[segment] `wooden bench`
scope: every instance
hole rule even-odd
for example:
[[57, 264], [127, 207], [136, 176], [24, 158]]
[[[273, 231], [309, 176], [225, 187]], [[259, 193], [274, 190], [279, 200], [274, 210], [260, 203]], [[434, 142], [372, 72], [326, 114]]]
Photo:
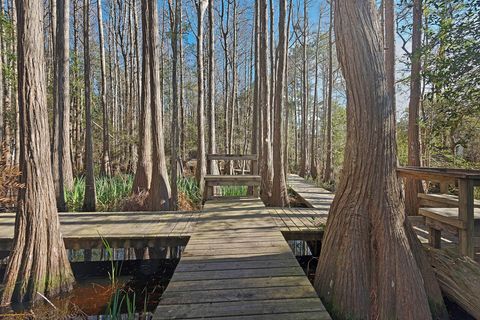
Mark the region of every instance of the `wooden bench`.
[[[419, 193], [418, 195], [420, 207], [431, 207], [444, 208], [442, 207], [451, 208], [458, 208], [459, 204], [459, 200], [457, 196], [448, 194], [431, 194]], [[475, 199], [474, 204], [474, 208], [480, 208], [480, 201], [476, 200]]]
[[[407, 179], [430, 181], [439, 182], [442, 193], [446, 193], [449, 185], [454, 184], [458, 187], [458, 201], [454, 198], [443, 196], [435, 198], [431, 196], [421, 200], [424, 204], [428, 202], [429, 206], [434, 205], [433, 202], [439, 203], [440, 208], [421, 208], [420, 214], [425, 215], [429, 215], [428, 219], [431, 229], [431, 242], [434, 246], [438, 246], [442, 228], [449, 228], [458, 233], [458, 245], [460, 254], [474, 258], [474, 211], [476, 211], [474, 197], [474, 187], [480, 186], [480, 170], [455, 169], [447, 168], [405, 167], [399, 167], [397, 170], [398, 175]], [[443, 212], [437, 209], [444, 209]], [[443, 203], [448, 201], [448, 205]]]
[[[253, 187], [252, 189], [251, 195], [258, 198], [259, 192], [259, 187], [261, 183], [261, 176], [253, 174], [245, 175], [215, 175], [209, 174], [205, 176], [205, 184], [204, 201], [211, 199], [215, 196], [214, 187], [219, 186], [244, 186]], [[258, 155], [251, 154], [243, 155], [239, 154], [207, 154], [207, 160], [212, 161], [247, 161], [258, 162]]]
[[[425, 218], [425, 223], [429, 230], [429, 244], [436, 248], [441, 248], [441, 235], [442, 231], [446, 231], [455, 235], [460, 235], [460, 233], [466, 231], [468, 227], [467, 223], [459, 218], [459, 209], [451, 207], [445, 208], [419, 208], [419, 214]], [[474, 245], [478, 246], [480, 243], [480, 209], [475, 207], [474, 214]]]

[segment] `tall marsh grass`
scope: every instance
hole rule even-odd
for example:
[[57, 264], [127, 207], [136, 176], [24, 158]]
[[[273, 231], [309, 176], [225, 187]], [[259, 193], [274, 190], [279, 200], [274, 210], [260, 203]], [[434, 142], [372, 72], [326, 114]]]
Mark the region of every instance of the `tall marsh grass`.
[[[110, 211], [117, 211], [122, 209], [122, 202], [130, 196], [133, 184], [134, 175], [127, 175], [124, 174], [111, 177], [97, 177], [95, 180], [97, 200], [97, 211], [107, 212]], [[82, 177], [75, 179], [73, 190], [65, 192], [65, 197], [69, 211], [82, 211], [85, 187], [85, 179]], [[179, 178], [177, 182], [179, 193], [183, 193], [184, 196], [195, 205], [201, 204], [202, 196], [199, 191], [198, 185], [193, 177], [187, 177], [185, 178]]]
[[[121, 201], [130, 195], [133, 183], [133, 175], [118, 175], [113, 177], [99, 177], [95, 179], [96, 192], [97, 198], [97, 211], [113, 211], [117, 210]], [[75, 178], [73, 190], [65, 192], [66, 201], [69, 211], [82, 211], [85, 187], [85, 177]]]

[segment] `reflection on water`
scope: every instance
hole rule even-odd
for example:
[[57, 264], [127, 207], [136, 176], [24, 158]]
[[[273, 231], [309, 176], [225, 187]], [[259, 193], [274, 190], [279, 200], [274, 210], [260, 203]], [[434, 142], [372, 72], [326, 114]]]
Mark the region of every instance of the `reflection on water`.
[[[51, 304], [46, 302], [35, 305], [32, 309], [31, 305], [17, 304], [13, 305], [6, 309], [0, 309], [0, 315], [11, 314], [16, 314], [19, 320], [30, 316], [39, 319], [73, 318], [84, 319], [111, 319], [109, 315], [115, 304], [120, 305], [118, 309], [124, 319], [129, 319], [127, 307], [127, 298], [130, 303], [136, 319], [149, 319], [158, 304], [160, 298], [167, 286], [179, 261], [183, 247], [165, 248], [149, 249], [145, 257], [152, 256], [153, 259], [135, 260], [128, 250], [116, 249], [114, 256], [115, 260], [114, 264], [117, 275], [114, 286], [111, 281], [109, 275], [112, 271], [112, 261], [106, 261], [106, 255], [100, 250], [92, 250], [91, 255], [87, 257], [94, 261], [85, 261], [84, 250], [70, 250], [69, 255], [76, 282], [74, 289], [70, 293], [51, 299]], [[0, 277], [3, 277], [4, 266], [0, 266]], [[116, 295], [118, 299], [114, 302]]]

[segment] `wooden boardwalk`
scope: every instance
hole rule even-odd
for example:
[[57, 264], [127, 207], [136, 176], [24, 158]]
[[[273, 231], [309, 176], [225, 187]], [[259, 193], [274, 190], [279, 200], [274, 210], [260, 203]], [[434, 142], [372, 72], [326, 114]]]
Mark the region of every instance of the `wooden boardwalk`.
[[[180, 262], [166, 290], [154, 315], [154, 319], [224, 318], [232, 319], [331, 319], [297, 261], [282, 234], [281, 229], [288, 230], [300, 227], [296, 224], [311, 218], [298, 219], [282, 212], [265, 208], [261, 200], [245, 199], [207, 201], [205, 211], [197, 220], [195, 229], [185, 249]], [[305, 230], [313, 226], [304, 224]]]
[[[102, 237], [107, 240], [113, 248], [143, 248], [147, 246], [154, 247], [170, 247], [186, 245], [196, 226], [198, 221], [202, 221], [209, 210], [207, 206], [205, 211], [177, 212], [101, 212], [85, 213], [81, 212], [67, 213], [60, 213], [61, 230], [67, 249], [80, 249], [103, 248]], [[277, 227], [288, 240], [320, 240], [323, 234], [322, 226], [326, 221], [325, 211], [314, 209], [290, 208], [269, 208], [268, 211]], [[0, 251], [10, 251], [13, 239], [15, 217], [14, 213], [0, 213]], [[261, 208], [261, 212], [265, 212], [266, 208]]]
[[307, 206], [311, 208], [322, 209], [328, 212], [334, 197], [333, 193], [325, 189], [315, 186], [314, 184], [295, 174], [288, 174], [287, 179], [287, 183], [290, 188], [300, 197]]

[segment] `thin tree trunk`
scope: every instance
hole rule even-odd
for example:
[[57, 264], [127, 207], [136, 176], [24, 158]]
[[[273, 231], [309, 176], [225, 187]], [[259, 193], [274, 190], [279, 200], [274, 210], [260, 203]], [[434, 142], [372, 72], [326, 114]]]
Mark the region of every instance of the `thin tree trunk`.
[[57, 9], [57, 18], [55, 68], [57, 74], [55, 78], [56, 108], [56, 124], [54, 141], [53, 168], [53, 173], [56, 195], [57, 205], [58, 211], [67, 211], [64, 195], [65, 189], [70, 190], [73, 188], [73, 174], [72, 163], [70, 155], [70, 84], [69, 67], [70, 51], [69, 47], [70, 23], [70, 1], [67, 0], [58, 2]]
[[100, 60], [101, 68], [101, 103], [103, 118], [103, 126], [102, 137], [103, 142], [102, 155], [101, 170], [101, 174], [105, 176], [110, 176], [111, 172], [109, 150], [109, 121], [108, 116], [107, 93], [106, 66], [105, 58], [104, 39], [102, 5], [102, 0], [97, 0], [98, 27], [99, 33]]
[[48, 151], [50, 142], [47, 111], [47, 93], [44, 54], [44, 47], [40, 45], [44, 42], [43, 25], [43, 3], [36, 0], [25, 0], [18, 3], [17, 11], [18, 15], [18, 80], [20, 119], [21, 128], [20, 133], [20, 159], [22, 176], [20, 180], [24, 185], [19, 194], [13, 245], [4, 278], [4, 288], [0, 295], [0, 305], [8, 305], [11, 301], [18, 302], [43, 300], [41, 294], [49, 297], [71, 290], [74, 280], [60, 231], [60, 226], [56, 209], [55, 193], [51, 167], [51, 159]]
[[[409, 111], [408, 130], [408, 166], [421, 166], [421, 149], [419, 123], [419, 111], [421, 88], [421, 57], [422, 7], [422, 0], [414, 0], [413, 5], [413, 29], [412, 38], [411, 71]], [[412, 179], [406, 179], [405, 188], [405, 203], [407, 215], [418, 215], [418, 193], [425, 193], [421, 181]]]
[[318, 175], [316, 154], [316, 150], [317, 124], [318, 102], [318, 84], [319, 54], [320, 34], [321, 30], [322, 10], [320, 9], [318, 24], [316, 39], [315, 62], [315, 69], [314, 92], [314, 96], [312, 118], [311, 145], [310, 156], [310, 173], [313, 180], [316, 180]]
[[287, 47], [285, 63], [285, 90], [285, 117], [284, 142], [284, 155], [283, 153], [284, 158], [285, 176], [288, 174], [289, 170], [289, 116], [290, 112], [289, 99], [289, 84], [288, 71], [289, 63], [288, 65], [289, 58], [288, 54], [290, 31], [291, 18], [293, 5], [292, 4], [292, 0], [289, 0], [288, 16], [287, 20], [286, 33], [286, 37]]
[[[368, 0], [357, 1], [337, 0], [335, 4], [335, 28], [337, 53], [347, 86], [347, 140], [342, 177], [333, 203], [330, 210], [315, 280], [315, 286], [322, 300], [335, 317], [342, 318], [355, 317], [361, 319], [429, 319], [446, 317], [443, 301], [437, 282], [428, 275], [433, 273], [417, 238], [413, 236], [413, 230], [406, 217], [396, 172], [397, 158], [394, 115], [391, 100], [387, 99], [383, 47], [383, 43], [379, 37], [381, 31], [375, 4]], [[411, 309], [404, 306], [416, 306]]]
[[84, 0], [84, 38], [84, 75], [85, 97], [85, 176], [86, 174], [85, 183], [85, 193], [83, 205], [83, 211], [96, 211], [96, 194], [94, 172], [93, 147], [92, 116], [91, 118], [91, 84], [90, 80], [91, 74], [89, 40], [90, 21], [89, 17], [90, 9], [90, 0]]
[[178, 166], [177, 167], [179, 140], [179, 124], [178, 126], [179, 98], [178, 91], [179, 91], [177, 79], [178, 67], [178, 49], [179, 17], [181, 2], [181, 0], [176, 0], [174, 5], [172, 4], [172, 0], [169, 0], [170, 23], [171, 29], [171, 43], [173, 60], [172, 58], [172, 115], [171, 138], [171, 149], [172, 151], [170, 167], [171, 165], [171, 173], [172, 181], [171, 179], [172, 199], [172, 209], [177, 211], [178, 193], [177, 182], [178, 174], [177, 172]]
[[180, 85], [179, 92], [180, 124], [180, 155], [182, 162], [182, 166], [187, 157], [186, 150], [186, 130], [185, 121], [186, 123], [185, 115], [186, 113], [184, 99], [184, 75], [183, 71], [184, 67], [184, 62], [183, 39], [183, 9], [180, 5], [179, 22], [179, 31], [180, 35], [179, 40], [179, 87]]
[[330, 7], [330, 20], [329, 33], [328, 40], [329, 38], [328, 57], [328, 87], [326, 121], [326, 135], [325, 166], [324, 170], [323, 181], [328, 183], [333, 180], [333, 168], [332, 135], [332, 105], [333, 83], [333, 35], [334, 15], [334, 11], [333, 7], [336, 1], [332, 0]]
[[272, 149], [270, 123], [269, 89], [268, 72], [267, 68], [268, 66], [268, 32], [267, 34], [268, 24], [267, 5], [266, 0], [259, 0], [260, 44], [259, 56], [260, 94], [260, 105], [263, 117], [263, 124], [262, 133], [263, 146], [261, 176], [261, 196], [264, 203], [268, 205], [270, 202], [272, 194], [273, 175], [272, 160]]
[[153, 153], [152, 162], [153, 166], [152, 173], [152, 180], [147, 201], [150, 210], [154, 211], [163, 210], [169, 210], [171, 206], [171, 193], [166, 163], [164, 147], [164, 138], [163, 125], [161, 95], [161, 89], [159, 69], [158, 56], [157, 50], [159, 45], [158, 32], [158, 13], [156, 1], [150, 1], [147, 6], [146, 14], [148, 18], [148, 34], [151, 47], [149, 53], [151, 95], [150, 102], [152, 119]]
[[301, 141], [300, 164], [299, 174], [301, 177], [305, 177], [307, 173], [307, 155], [308, 145], [307, 126], [308, 118], [307, 120], [308, 110], [308, 76], [307, 53], [307, 45], [308, 22], [307, 1], [304, 1], [303, 24], [303, 39], [302, 50], [303, 54], [302, 65], [302, 87], [303, 91], [302, 96], [302, 110]]
[[282, 133], [283, 127], [282, 118], [284, 101], [286, 70], [287, 49], [286, 16], [286, 0], [279, 0], [279, 11], [278, 32], [279, 36], [277, 53], [278, 55], [278, 69], [276, 73], [277, 78], [275, 82], [275, 96], [274, 101], [275, 105], [274, 114], [274, 127], [273, 150], [273, 180], [272, 195], [270, 204], [273, 206], [277, 206], [282, 207], [288, 205], [289, 201], [285, 176], [283, 152]]
[[197, 88], [198, 92], [197, 101], [197, 157], [196, 180], [199, 187], [200, 194], [203, 194], [204, 188], [204, 180], [206, 173], [205, 137], [204, 100], [204, 83], [203, 52], [204, 14], [208, 4], [208, 0], [200, 0], [196, 3], [197, 9]]
[[[214, 22], [214, 0], [209, 0], [208, 7], [208, 19], [209, 29], [208, 40], [209, 44], [208, 51], [208, 61], [209, 59], [208, 68], [208, 120], [209, 124], [208, 127], [209, 131], [208, 134], [209, 138], [208, 151], [209, 154], [216, 154], [216, 125], [215, 118], [216, 114], [215, 109], [215, 53], [214, 30], [215, 27]], [[218, 163], [214, 160], [209, 160], [208, 165], [208, 174], [217, 175], [219, 174]]]
[[[237, 59], [237, 17], [237, 4], [236, 0], [232, 1], [233, 8], [232, 17], [233, 15], [232, 24], [232, 56], [231, 60], [232, 78], [231, 107], [230, 117], [229, 134], [228, 153], [230, 154], [234, 153], [234, 133], [235, 113], [239, 107], [237, 101], [238, 81], [237, 70], [238, 72]], [[233, 174], [234, 166], [233, 161], [230, 161], [228, 167], [230, 170], [230, 174]]]
[[[253, 35], [252, 40], [254, 43], [254, 71], [255, 69], [253, 88], [253, 108], [252, 127], [252, 131], [251, 152], [257, 155], [257, 161], [252, 161], [251, 166], [251, 172], [255, 175], [259, 174], [259, 164], [262, 160], [261, 155], [261, 143], [260, 139], [261, 135], [261, 127], [260, 125], [261, 113], [259, 97], [259, 75], [257, 71], [259, 70], [259, 23], [259, 14], [258, 1], [255, 2], [254, 20]], [[253, 194], [253, 187], [249, 187], [249, 194]]]

